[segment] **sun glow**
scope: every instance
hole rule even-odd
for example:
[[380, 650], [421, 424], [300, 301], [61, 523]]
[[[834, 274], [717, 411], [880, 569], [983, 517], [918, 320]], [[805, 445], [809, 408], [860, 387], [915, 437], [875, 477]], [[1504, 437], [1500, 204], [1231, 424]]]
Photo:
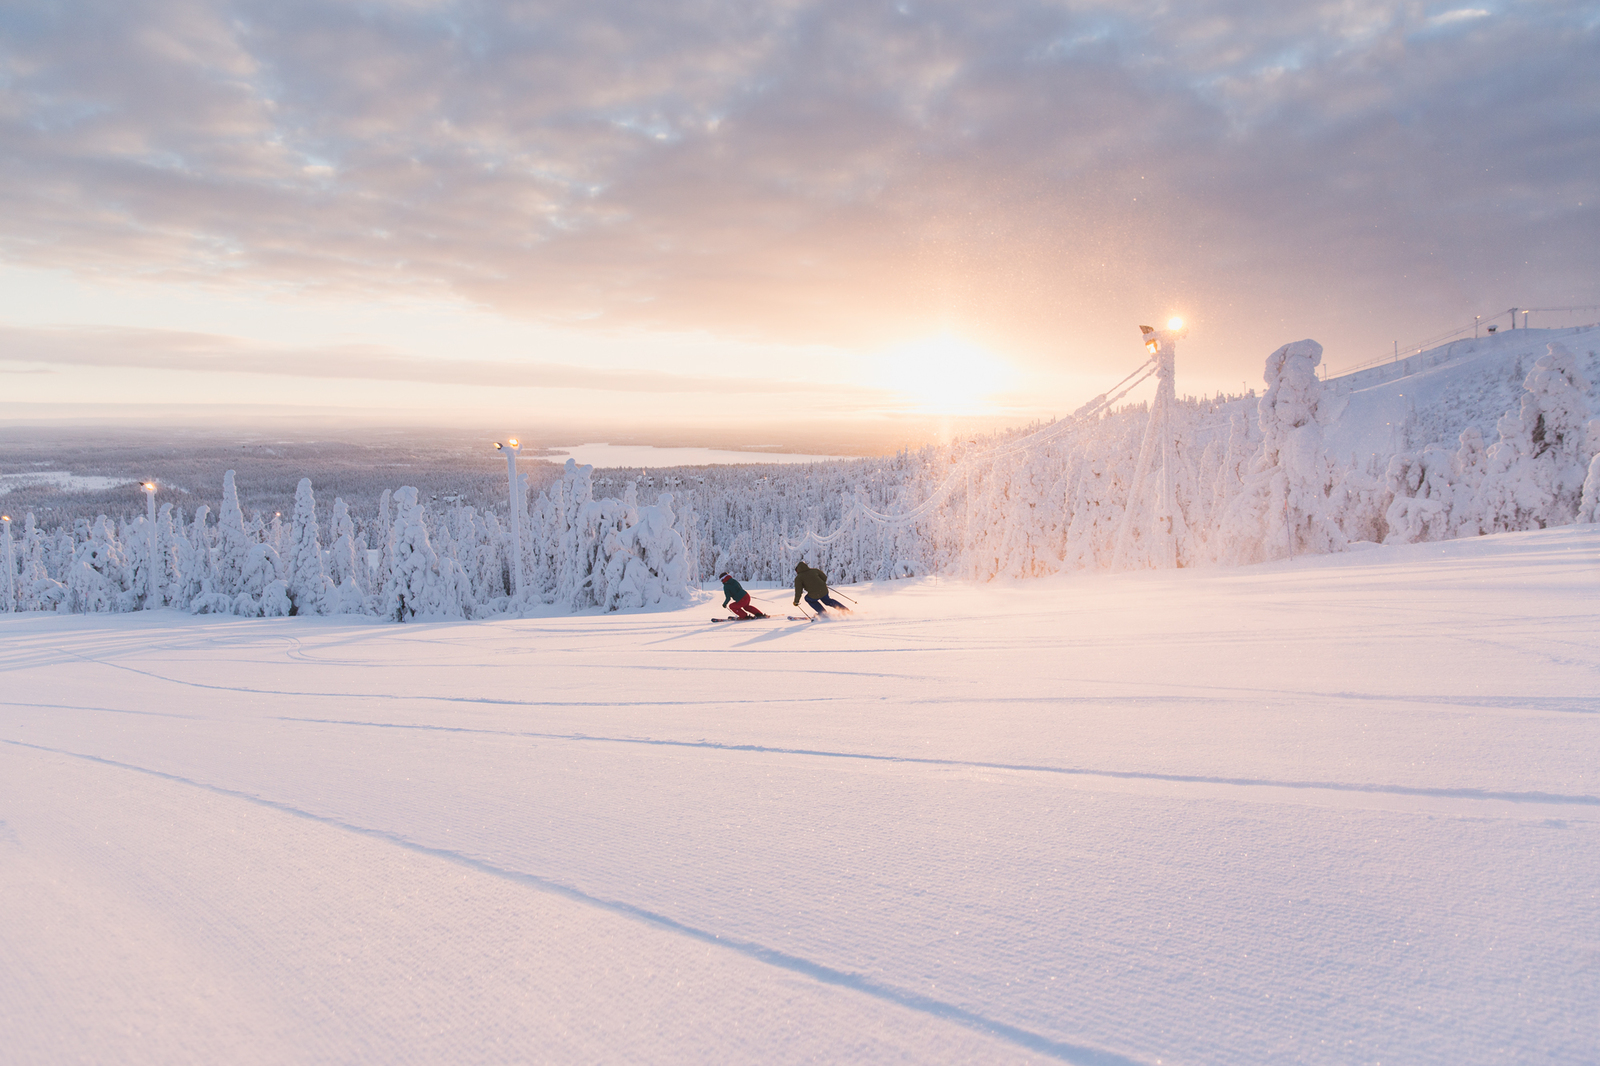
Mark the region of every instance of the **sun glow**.
[[888, 352], [884, 364], [886, 375], [883, 384], [909, 401], [913, 410], [923, 413], [952, 414], [982, 414], [996, 411], [994, 395], [1015, 386], [1017, 375], [1013, 368], [991, 352], [951, 334], [945, 333], [898, 346]]
[[1167, 329], [1171, 331], [1176, 331], [1182, 328], [1183, 324], [1183, 319], [1178, 316], [1174, 316], [1167, 322]]

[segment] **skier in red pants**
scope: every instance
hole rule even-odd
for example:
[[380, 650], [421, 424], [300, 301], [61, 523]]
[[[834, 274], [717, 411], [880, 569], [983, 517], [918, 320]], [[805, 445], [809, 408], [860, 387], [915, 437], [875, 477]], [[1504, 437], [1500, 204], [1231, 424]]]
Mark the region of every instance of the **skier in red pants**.
[[724, 607], [729, 608], [739, 618], [756, 618], [767, 617], [764, 613], [752, 607], [750, 594], [728, 573], [722, 573], [719, 578], [722, 582], [725, 595]]

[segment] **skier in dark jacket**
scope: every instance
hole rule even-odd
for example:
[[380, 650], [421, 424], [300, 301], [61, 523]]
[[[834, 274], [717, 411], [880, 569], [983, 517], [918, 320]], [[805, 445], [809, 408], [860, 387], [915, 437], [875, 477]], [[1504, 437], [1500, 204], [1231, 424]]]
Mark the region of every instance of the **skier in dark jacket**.
[[803, 593], [807, 603], [819, 616], [826, 615], [824, 604], [849, 614], [849, 609], [829, 596], [826, 574], [819, 569], [807, 566], [803, 561], [797, 561], [795, 568], [796, 576], [794, 585], [795, 593], [794, 605], [798, 606]]
[[735, 615], [741, 618], [759, 618], [768, 616], [751, 606], [751, 596], [729, 572], [720, 575], [725, 595], [724, 607], [732, 610]]

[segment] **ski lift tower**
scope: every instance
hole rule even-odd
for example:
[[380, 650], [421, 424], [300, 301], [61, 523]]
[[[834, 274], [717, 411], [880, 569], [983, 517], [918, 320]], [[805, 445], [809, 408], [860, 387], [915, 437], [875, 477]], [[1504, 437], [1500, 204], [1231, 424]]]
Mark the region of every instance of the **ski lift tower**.
[[1177, 545], [1180, 537], [1185, 531], [1176, 498], [1175, 481], [1178, 463], [1174, 419], [1176, 342], [1187, 334], [1180, 318], [1172, 318], [1164, 330], [1140, 325], [1146, 348], [1156, 364], [1157, 387], [1140, 450], [1139, 461], [1118, 538], [1113, 564], [1115, 569], [1169, 569], [1178, 567]]
[[520, 605], [523, 600], [523, 556], [521, 542], [521, 518], [526, 495], [516, 467], [516, 460], [520, 452], [520, 442], [515, 438], [509, 438], [509, 448], [501, 442], [495, 442], [495, 449], [505, 455], [508, 465], [508, 482], [509, 516], [512, 538], [512, 601]]

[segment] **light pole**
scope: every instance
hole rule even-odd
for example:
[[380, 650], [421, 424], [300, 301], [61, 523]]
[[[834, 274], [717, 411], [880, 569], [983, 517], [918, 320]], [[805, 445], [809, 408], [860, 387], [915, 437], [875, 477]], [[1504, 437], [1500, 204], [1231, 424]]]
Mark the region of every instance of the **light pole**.
[[[1178, 461], [1172, 411], [1175, 404], [1175, 343], [1187, 335], [1182, 318], [1172, 317], [1163, 331], [1141, 325], [1146, 350], [1156, 364], [1157, 388], [1151, 406], [1133, 482], [1113, 558], [1113, 567], [1119, 570], [1139, 567], [1175, 569], [1178, 565], [1177, 545], [1182, 533], [1182, 516], [1176, 501], [1175, 483]], [[1148, 531], [1140, 524], [1147, 506], [1150, 514]]]
[[513, 561], [512, 571], [513, 583], [513, 601], [520, 603], [522, 599], [523, 571], [523, 561], [521, 544], [519, 486], [516, 462], [521, 447], [517, 439], [509, 438], [509, 446], [496, 441], [495, 448], [505, 454], [508, 465], [509, 498]]
[[147, 609], [154, 609], [160, 605], [159, 585], [157, 575], [159, 544], [156, 522], [155, 494], [157, 486], [154, 480], [148, 480], [142, 485], [147, 497], [147, 518], [150, 529], [149, 576], [149, 597]]
[[3, 559], [0, 563], [4, 567], [5, 577], [0, 589], [3, 593], [3, 598], [0, 598], [0, 611], [9, 612], [15, 610], [15, 580], [14, 573], [15, 567], [10, 526], [11, 520], [9, 515], [0, 515], [0, 526], [3, 526]]

